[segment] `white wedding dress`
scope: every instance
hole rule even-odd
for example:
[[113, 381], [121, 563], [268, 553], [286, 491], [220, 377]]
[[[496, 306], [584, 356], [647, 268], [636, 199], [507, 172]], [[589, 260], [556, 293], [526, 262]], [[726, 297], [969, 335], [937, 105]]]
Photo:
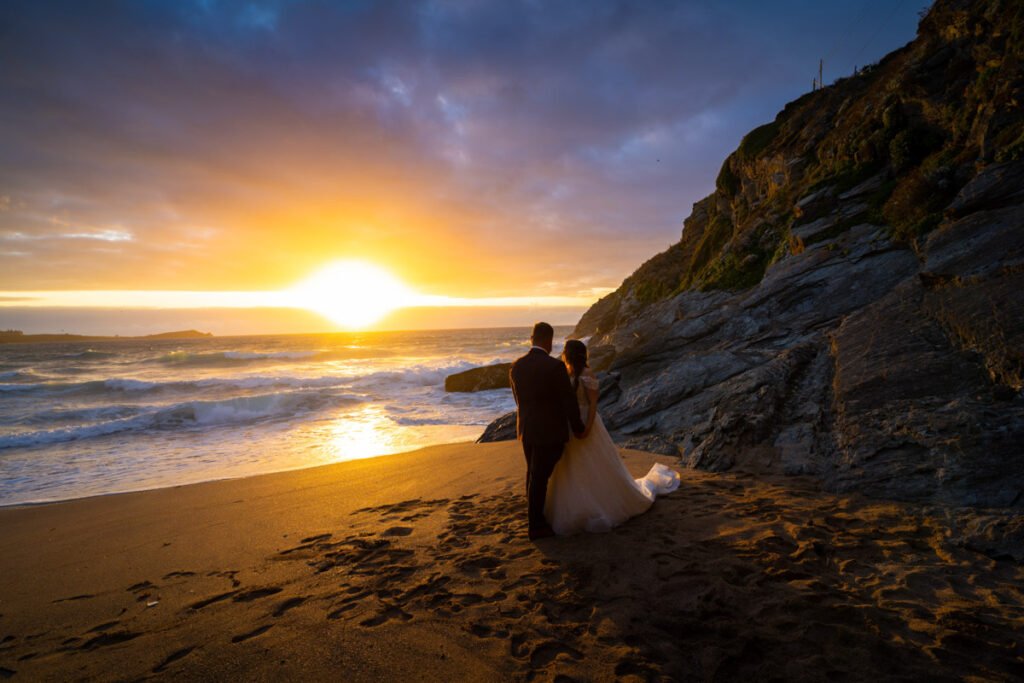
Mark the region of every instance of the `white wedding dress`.
[[[676, 490], [680, 484], [679, 474], [662, 464], [655, 464], [644, 478], [634, 480], [621, 460], [617, 447], [603, 424], [600, 415], [596, 414], [590, 431], [585, 439], [571, 438], [549, 481], [545, 509], [546, 520], [558, 535], [567, 535], [583, 532], [605, 532], [630, 518], [646, 511], [658, 496]], [[577, 395], [581, 417], [585, 422], [589, 409], [587, 389], [597, 390], [598, 382], [588, 368], [580, 378]]]

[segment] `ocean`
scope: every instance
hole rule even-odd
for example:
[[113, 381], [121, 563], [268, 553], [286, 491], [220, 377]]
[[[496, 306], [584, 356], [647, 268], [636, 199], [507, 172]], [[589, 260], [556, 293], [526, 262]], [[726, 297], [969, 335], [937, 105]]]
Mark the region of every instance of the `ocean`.
[[[231, 337], [179, 340], [0, 345], [0, 506], [163, 487], [293, 469], [405, 451], [434, 444], [475, 440], [491, 420], [515, 408], [509, 389], [464, 394], [444, 392], [445, 376], [480, 365], [513, 360], [528, 349], [528, 327], [442, 331], [357, 333]], [[558, 336], [569, 334], [570, 327], [556, 329]]]

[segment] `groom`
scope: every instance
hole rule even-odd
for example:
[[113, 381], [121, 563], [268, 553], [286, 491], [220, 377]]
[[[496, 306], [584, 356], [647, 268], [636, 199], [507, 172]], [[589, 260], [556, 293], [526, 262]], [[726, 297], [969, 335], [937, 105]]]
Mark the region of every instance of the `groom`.
[[554, 532], [545, 518], [544, 510], [548, 481], [569, 438], [569, 427], [578, 436], [584, 431], [575, 396], [564, 364], [551, 356], [554, 332], [552, 326], [540, 321], [534, 327], [531, 339], [532, 347], [528, 353], [514, 362], [510, 370], [510, 381], [517, 407], [517, 434], [522, 443], [527, 465], [526, 485], [528, 504], [529, 538], [533, 540], [553, 536]]

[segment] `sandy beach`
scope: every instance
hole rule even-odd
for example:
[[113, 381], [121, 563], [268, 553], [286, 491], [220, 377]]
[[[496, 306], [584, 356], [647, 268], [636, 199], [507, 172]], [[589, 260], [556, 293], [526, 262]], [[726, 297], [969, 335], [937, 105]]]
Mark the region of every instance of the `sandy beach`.
[[[607, 534], [526, 541], [523, 459], [516, 443], [445, 445], [399, 455], [248, 478], [0, 510], [0, 677], [16, 680], [330, 680], [363, 681], [418, 680], [638, 681], [699, 680], [1006, 680], [1023, 677], [1024, 567], [947, 543], [948, 521], [914, 506], [820, 493], [811, 481], [684, 471], [680, 490], [658, 501], [650, 512]], [[669, 458], [631, 451], [624, 457], [635, 476]]]

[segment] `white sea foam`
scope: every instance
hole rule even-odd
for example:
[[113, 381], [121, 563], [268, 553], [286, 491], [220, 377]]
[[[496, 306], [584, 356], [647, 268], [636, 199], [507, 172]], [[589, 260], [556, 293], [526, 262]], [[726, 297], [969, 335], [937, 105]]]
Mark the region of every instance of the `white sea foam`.
[[391, 395], [405, 387], [443, 387], [446, 376], [465, 370], [499, 361], [472, 362], [443, 360], [438, 362], [374, 371], [363, 374], [353, 373], [311, 376], [273, 375], [244, 375], [233, 377], [215, 377], [190, 380], [152, 381], [129, 377], [121, 377], [80, 382], [0, 383], [0, 392], [19, 392], [58, 396], [81, 396], [162, 394], [189, 394], [199, 390], [247, 390], [265, 388], [326, 388], [347, 386], [364, 391], [381, 391], [385, 395]]
[[130, 417], [146, 410], [146, 406], [113, 404], [94, 407], [61, 409], [57, 408], [47, 409], [36, 412], [21, 421], [27, 423], [67, 422], [90, 422], [103, 421]]
[[236, 367], [250, 365], [284, 364], [288, 362], [318, 362], [334, 360], [346, 360], [364, 358], [379, 358], [391, 355], [387, 349], [355, 347], [344, 347], [336, 349], [318, 350], [271, 351], [250, 351], [236, 350], [205, 352], [178, 350], [148, 359], [148, 362], [181, 367]]
[[341, 386], [350, 382], [352, 378], [341, 376], [299, 377], [287, 376], [242, 376], [209, 378], [187, 381], [149, 381], [132, 378], [114, 378], [81, 382], [59, 382], [12, 384], [0, 384], [0, 391], [33, 393], [42, 394], [47, 393], [59, 396], [115, 395], [150, 393], [189, 393], [199, 389], [254, 389], [271, 387], [294, 388]]
[[[145, 408], [141, 414], [92, 424], [55, 429], [24, 432], [0, 436], [0, 449], [38, 446], [93, 438], [128, 431], [221, 425], [271, 419], [287, 419], [325, 408], [357, 403], [363, 400], [358, 396], [312, 391], [296, 391], [205, 401], [190, 401], [168, 406]], [[103, 416], [103, 409], [99, 409], [87, 414], [94, 418]]]
[[155, 382], [150, 382], [128, 378], [119, 378], [117, 379], [109, 379], [104, 381], [104, 386], [108, 389], [115, 391], [132, 392], [153, 390], [161, 385]]
[[224, 358], [239, 360], [274, 359], [298, 359], [311, 358], [316, 356], [319, 352], [313, 351], [285, 352], [229, 352], [222, 353]]
[[317, 355], [318, 351], [289, 351], [273, 352], [239, 351], [196, 352], [177, 350], [150, 360], [160, 363], [183, 366], [226, 365], [236, 365], [251, 361], [292, 360], [297, 360], [313, 358]]
[[0, 372], [0, 382], [38, 382], [40, 376], [30, 369], [20, 369]]
[[63, 358], [70, 359], [81, 359], [79, 360], [92, 359], [97, 360], [113, 358], [117, 355], [115, 352], [95, 350], [90, 348], [83, 351], [70, 353], [63, 356]]
[[144, 428], [152, 423], [151, 416], [145, 415], [140, 415], [131, 418], [112, 420], [96, 424], [38, 431], [17, 433], [0, 437], [0, 450], [6, 449], [39, 446], [90, 438], [131, 430]]

